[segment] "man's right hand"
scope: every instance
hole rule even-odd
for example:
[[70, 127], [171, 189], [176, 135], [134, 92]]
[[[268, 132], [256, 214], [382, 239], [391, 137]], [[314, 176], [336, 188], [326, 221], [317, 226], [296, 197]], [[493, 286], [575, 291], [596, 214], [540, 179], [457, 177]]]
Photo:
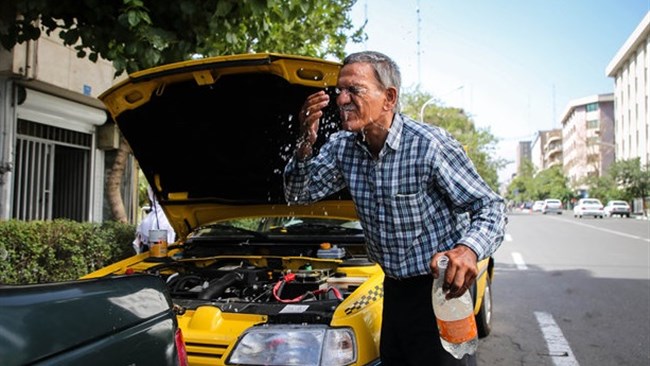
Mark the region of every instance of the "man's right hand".
[[312, 145], [316, 142], [319, 125], [319, 121], [323, 114], [322, 109], [326, 107], [329, 103], [330, 97], [323, 90], [308, 96], [299, 113], [299, 118], [301, 133], [297, 146], [297, 152], [296, 154], [299, 159], [305, 159], [311, 156], [312, 150]]

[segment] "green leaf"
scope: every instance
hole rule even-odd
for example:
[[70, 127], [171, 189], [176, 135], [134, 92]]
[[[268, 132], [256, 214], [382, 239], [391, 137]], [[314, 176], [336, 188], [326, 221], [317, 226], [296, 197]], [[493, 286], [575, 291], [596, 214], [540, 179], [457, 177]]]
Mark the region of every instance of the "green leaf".
[[127, 17], [129, 26], [134, 27], [139, 24], [140, 20], [139, 12], [138, 12], [134, 10], [129, 10], [127, 13]]
[[230, 1], [226, 1], [222, 0], [218, 2], [215, 14], [216, 15], [220, 17], [224, 17], [230, 13], [233, 7], [233, 5]]

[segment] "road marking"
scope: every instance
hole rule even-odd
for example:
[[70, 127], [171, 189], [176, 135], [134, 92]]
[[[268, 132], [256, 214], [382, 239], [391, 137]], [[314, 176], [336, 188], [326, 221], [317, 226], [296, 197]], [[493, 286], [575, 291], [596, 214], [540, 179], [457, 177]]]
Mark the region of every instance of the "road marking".
[[512, 242], [513, 240], [511, 235], [510, 234], [506, 234], [505, 233], [504, 240], [508, 242]]
[[579, 222], [576, 222], [572, 220], [563, 219], [555, 218], [550, 218], [553, 219], [558, 220], [575, 224], [595, 229], [609, 233], [617, 235], [634, 239], [642, 240], [643, 241], [650, 242], [650, 238], [647, 238], [629, 234], [625, 233], [596, 226]]
[[527, 270], [528, 268], [524, 260], [523, 261], [523, 257], [520, 253], [516, 252], [512, 252], [512, 255], [511, 253], [514, 262], [519, 270]]
[[550, 314], [543, 312], [535, 312], [536, 319], [542, 332], [548, 347], [549, 354], [552, 358], [553, 362], [555, 366], [579, 366], [579, 364], [575, 358], [571, 349], [561, 330]]

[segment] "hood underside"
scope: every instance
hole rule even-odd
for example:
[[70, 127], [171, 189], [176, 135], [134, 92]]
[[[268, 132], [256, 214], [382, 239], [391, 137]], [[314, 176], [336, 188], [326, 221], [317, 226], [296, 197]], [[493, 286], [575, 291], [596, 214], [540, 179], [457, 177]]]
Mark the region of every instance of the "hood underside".
[[[159, 201], [179, 234], [216, 219], [241, 216], [243, 211], [252, 209], [261, 213], [267, 209], [274, 214], [280, 215], [295, 211], [295, 207], [288, 207], [284, 198], [282, 172], [293, 152], [299, 132], [298, 111], [308, 95], [322, 89], [328, 90], [335, 86], [340, 64], [318, 59], [276, 54], [251, 54], [208, 58], [167, 65], [135, 73], [100, 96], [126, 140]], [[326, 108], [316, 149], [340, 126], [336, 106]], [[347, 192], [342, 192], [326, 201], [339, 201], [324, 204], [331, 209], [345, 207], [341, 216], [349, 216], [351, 205]], [[321, 215], [326, 208], [319, 204], [306, 211]]]

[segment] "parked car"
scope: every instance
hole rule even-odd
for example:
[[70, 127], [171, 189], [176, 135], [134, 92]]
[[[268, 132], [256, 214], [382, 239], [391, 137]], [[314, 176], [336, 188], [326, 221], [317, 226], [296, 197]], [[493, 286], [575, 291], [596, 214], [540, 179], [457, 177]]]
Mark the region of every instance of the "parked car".
[[[367, 258], [364, 238], [349, 191], [343, 191], [314, 204], [305, 206], [288, 206], [284, 196], [282, 171], [293, 151], [300, 132], [297, 115], [306, 97], [318, 90], [335, 86], [340, 64], [314, 58], [260, 53], [208, 58], [177, 63], [135, 73], [100, 96], [126, 139], [177, 235], [177, 242], [169, 244], [165, 255], [159, 251], [142, 253], [89, 274], [87, 278], [109, 276], [130, 272], [141, 272], [159, 275], [168, 284], [174, 304], [180, 309], [178, 319], [185, 340], [190, 365], [378, 365], [384, 276], [380, 267]], [[479, 277], [471, 290], [480, 338], [491, 332], [493, 258], [479, 261]], [[316, 149], [340, 126], [336, 108], [325, 109]]]
[[593, 198], [581, 198], [573, 209], [574, 217], [581, 218], [585, 216], [592, 216], [595, 218], [603, 218], [604, 216], [603, 206], [600, 200]]
[[605, 216], [611, 217], [615, 215], [624, 216], [629, 218], [631, 213], [631, 208], [629, 204], [625, 201], [619, 200], [609, 200], [603, 209]]
[[542, 208], [542, 213], [544, 214], [551, 213], [562, 214], [563, 210], [563, 206], [561, 201], [558, 199], [545, 199]]
[[533, 202], [529, 201], [525, 201], [527, 202], [523, 202], [520, 206], [520, 209], [522, 213], [528, 213], [532, 212]]
[[108, 277], [86, 280], [26, 285], [0, 285], [0, 363], [4, 366], [33, 365], [139, 365], [183, 366], [187, 365], [185, 346], [166, 284], [157, 276], [150, 276], [136, 275]]
[[535, 201], [532, 206], [532, 211], [535, 212], [542, 212], [542, 210], [544, 206], [544, 201], [538, 200], [539, 201]]

